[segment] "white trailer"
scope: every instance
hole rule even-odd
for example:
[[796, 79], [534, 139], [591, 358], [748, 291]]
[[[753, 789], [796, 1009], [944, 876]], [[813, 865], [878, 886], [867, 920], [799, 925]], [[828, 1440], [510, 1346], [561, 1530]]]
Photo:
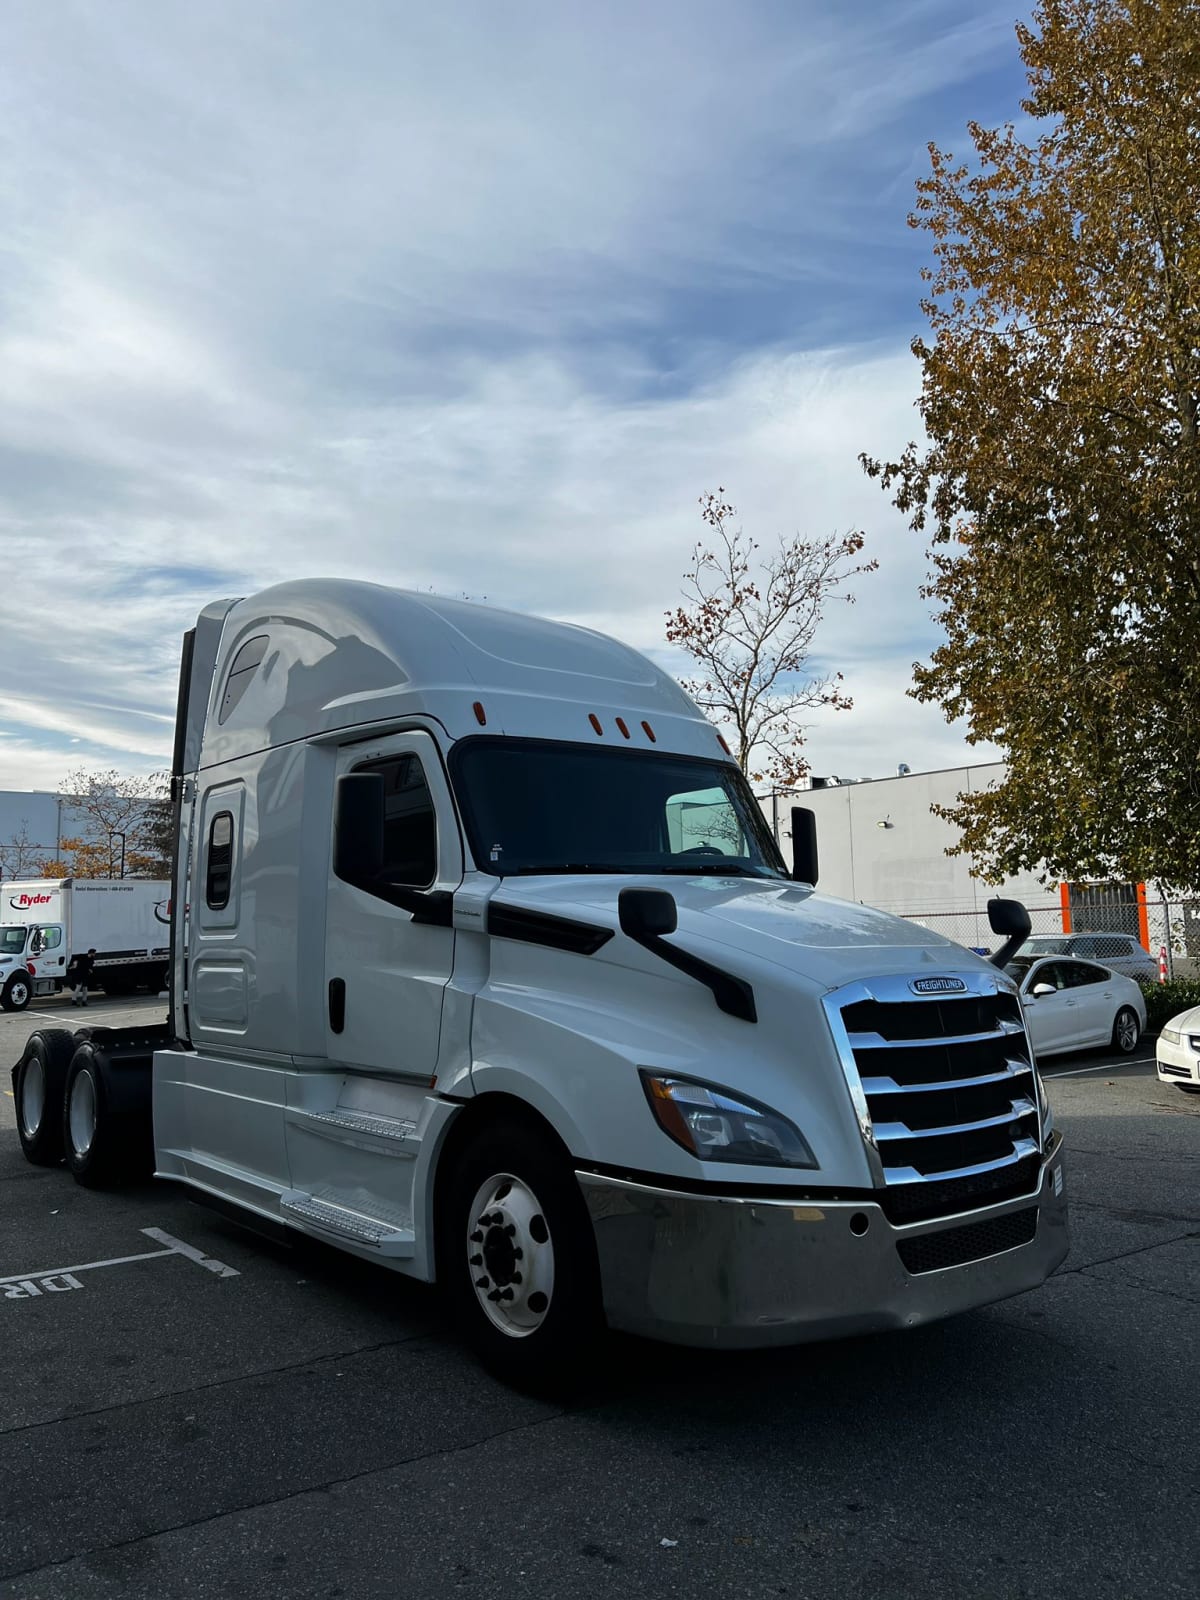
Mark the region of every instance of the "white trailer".
[[10, 1011], [23, 1010], [35, 995], [51, 995], [61, 990], [72, 957], [96, 950], [93, 979], [109, 994], [130, 994], [140, 986], [160, 990], [166, 983], [169, 943], [171, 885], [166, 879], [65, 879], [12, 880], [0, 885], [0, 1008]]
[[[590, 631], [373, 585], [312, 579], [206, 607], [184, 644], [173, 776], [177, 826], [169, 1020], [155, 1030], [34, 1033], [13, 1075], [18, 1130], [28, 1160], [62, 1162], [85, 1186], [119, 1182], [145, 1162], [198, 1197], [264, 1228], [320, 1238], [394, 1273], [441, 1284], [466, 1336], [492, 1368], [521, 1383], [579, 1370], [604, 1324], [688, 1345], [751, 1347], [912, 1326], [1036, 1287], [1068, 1252], [1063, 1156], [1013, 983], [1001, 968], [913, 923], [818, 894], [812, 812], [793, 811], [795, 862], [790, 875], [744, 777], [709, 722], [669, 676], [630, 649]], [[1013, 950], [1030, 928], [1023, 907], [994, 901], [991, 924]]]

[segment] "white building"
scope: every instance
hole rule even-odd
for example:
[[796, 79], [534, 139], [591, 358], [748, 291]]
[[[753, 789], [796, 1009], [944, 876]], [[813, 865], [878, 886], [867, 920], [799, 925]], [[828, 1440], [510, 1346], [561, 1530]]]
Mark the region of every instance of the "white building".
[[983, 790], [1004, 778], [1004, 763], [990, 763], [872, 780], [829, 782], [829, 786], [763, 799], [762, 804], [790, 861], [790, 805], [801, 803], [816, 814], [821, 890], [905, 916], [972, 948], [992, 948], [997, 943], [988, 926], [986, 904], [995, 894], [1018, 899], [1029, 908], [1035, 932], [1100, 930], [1131, 933], [1154, 953], [1164, 944], [1180, 955], [1198, 940], [1200, 920], [1192, 903], [1165, 904], [1153, 889], [1141, 884], [1070, 885], [1043, 881], [1037, 873], [1026, 873], [991, 886], [974, 875], [971, 857], [946, 853], [958, 841], [958, 829], [932, 811], [934, 805], [954, 805], [959, 794]]

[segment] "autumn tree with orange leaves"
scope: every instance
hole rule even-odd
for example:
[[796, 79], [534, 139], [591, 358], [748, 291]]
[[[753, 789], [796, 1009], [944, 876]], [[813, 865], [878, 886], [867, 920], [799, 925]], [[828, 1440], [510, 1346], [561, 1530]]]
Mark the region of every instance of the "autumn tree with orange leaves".
[[876, 561], [856, 561], [865, 541], [860, 532], [818, 541], [781, 537], [775, 550], [763, 556], [757, 543], [731, 524], [736, 512], [721, 488], [700, 498], [701, 514], [709, 534], [697, 546], [683, 581], [684, 603], [666, 614], [666, 640], [688, 652], [698, 664], [698, 675], [684, 681], [685, 689], [718, 726], [729, 730], [731, 751], [750, 778], [784, 788], [795, 786], [809, 771], [803, 755], [804, 714], [820, 706], [847, 710], [853, 702], [842, 688], [842, 673], [813, 674], [808, 665], [815, 634], [829, 600], [840, 590], [843, 603], [855, 598], [845, 586], [852, 577], [875, 570]]
[[969, 124], [971, 153], [962, 161], [934, 146], [910, 224], [928, 236], [932, 256], [923, 308], [930, 332], [912, 343], [923, 373], [919, 407], [925, 436], [892, 462], [862, 459], [932, 546], [928, 589], [946, 639], [915, 672], [914, 695], [968, 721], [970, 741], [992, 740], [1006, 753], [1006, 777], [998, 787], [961, 796], [943, 813], [961, 828], [961, 847], [993, 879], [1043, 864], [1053, 878], [1108, 877], [1200, 886], [1200, 253], [1200, 3], [1196, 0], [1043, 0], [1017, 35], [1030, 86], [1022, 108], [1034, 125], [1031, 136]]

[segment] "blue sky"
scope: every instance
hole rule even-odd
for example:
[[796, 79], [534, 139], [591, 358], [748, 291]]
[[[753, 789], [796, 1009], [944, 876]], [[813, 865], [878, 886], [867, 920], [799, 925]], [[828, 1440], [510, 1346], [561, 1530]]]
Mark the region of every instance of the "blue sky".
[[815, 719], [808, 745], [815, 770], [867, 776], [981, 759], [937, 713], [904, 697], [912, 666], [937, 640], [918, 590], [922, 547], [856, 465], [859, 450], [886, 455], [913, 434], [921, 240], [904, 226], [929, 139], [961, 150], [968, 116], [993, 124], [1017, 113], [1022, 81], [1010, 6], [967, 0], [611, 4], [329, 3], [111, 0], [7, 0], [0, 80], [0, 536], [5, 559], [0, 634], [0, 787], [53, 787], [70, 765], [156, 769], [169, 754], [178, 638], [202, 603], [293, 575], [336, 574], [478, 597], [611, 630], [682, 673], [661, 632], [700, 525], [697, 498], [722, 483], [756, 538], [863, 528], [882, 569], [822, 626], [818, 664], [843, 670], [856, 710]]

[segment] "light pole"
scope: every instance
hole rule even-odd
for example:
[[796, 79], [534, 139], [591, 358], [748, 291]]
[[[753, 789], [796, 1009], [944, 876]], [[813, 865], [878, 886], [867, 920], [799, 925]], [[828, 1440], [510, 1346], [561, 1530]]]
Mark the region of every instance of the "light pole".
[[113, 832], [109, 833], [110, 877], [113, 876], [113, 839], [120, 839], [120, 868], [119, 877], [123, 880], [125, 868], [126, 835], [122, 832]]

